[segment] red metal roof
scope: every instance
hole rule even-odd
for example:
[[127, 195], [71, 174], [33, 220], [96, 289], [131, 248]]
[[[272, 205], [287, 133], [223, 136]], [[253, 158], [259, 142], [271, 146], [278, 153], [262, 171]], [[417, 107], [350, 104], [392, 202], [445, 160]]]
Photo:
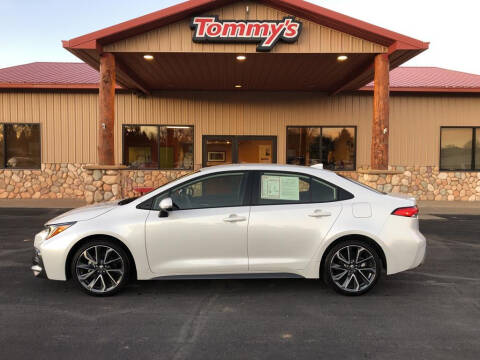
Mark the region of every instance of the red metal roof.
[[[451, 70], [435, 67], [400, 67], [390, 71], [390, 87], [391, 91], [405, 91], [428, 92], [480, 92], [480, 75]], [[373, 90], [373, 81], [361, 89], [362, 90]]]
[[[43, 62], [32, 63], [0, 69], [0, 88], [59, 88], [63, 89], [74, 88], [89, 88], [94, 89], [98, 88], [99, 76], [98, 72], [87, 64], [83, 63]], [[390, 72], [390, 83], [391, 91], [441, 92], [480, 92], [480, 75], [473, 74], [434, 67], [399, 67]], [[373, 90], [373, 82], [360, 89], [369, 91]]]
[[95, 69], [84, 63], [50, 62], [36, 62], [0, 69], [0, 87], [27, 88], [98, 88], [99, 74]]

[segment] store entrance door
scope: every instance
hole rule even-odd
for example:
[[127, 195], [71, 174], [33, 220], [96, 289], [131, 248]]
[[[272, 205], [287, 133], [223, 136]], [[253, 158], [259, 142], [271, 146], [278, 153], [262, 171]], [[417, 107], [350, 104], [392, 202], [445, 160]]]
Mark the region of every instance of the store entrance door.
[[218, 165], [237, 163], [277, 163], [277, 142], [276, 136], [229, 136], [203, 135], [203, 158], [202, 163], [204, 167]]

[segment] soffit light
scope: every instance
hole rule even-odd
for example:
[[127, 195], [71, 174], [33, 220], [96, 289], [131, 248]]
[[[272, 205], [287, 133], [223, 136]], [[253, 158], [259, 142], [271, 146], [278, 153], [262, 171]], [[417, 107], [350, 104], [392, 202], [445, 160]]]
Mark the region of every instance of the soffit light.
[[149, 54], [147, 54], [143, 56], [145, 60], [150, 61], [152, 61], [154, 58], [154, 56]]
[[244, 61], [248, 58], [244, 55], [239, 55], [235, 58], [239, 61]]
[[242, 85], [241, 84], [237, 84], [236, 83], [235, 88], [242, 88]]
[[339, 55], [337, 58], [337, 59], [339, 62], [343, 62], [347, 60], [348, 58], [348, 56], [344, 55]]

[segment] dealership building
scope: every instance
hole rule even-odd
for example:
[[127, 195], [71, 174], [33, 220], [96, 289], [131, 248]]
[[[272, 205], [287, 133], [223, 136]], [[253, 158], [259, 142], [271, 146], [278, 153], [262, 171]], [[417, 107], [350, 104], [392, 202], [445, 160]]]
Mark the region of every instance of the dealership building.
[[63, 42], [63, 47], [83, 61], [78, 63], [34, 63], [0, 69], [0, 198], [84, 198], [90, 203], [127, 197], [160, 185], [203, 166], [237, 163], [270, 163], [310, 165], [322, 163], [324, 167], [361, 181], [381, 191], [408, 194], [422, 200], [451, 200], [480, 201], [480, 76], [438, 68], [402, 67], [404, 63], [429, 48], [427, 43], [375, 26], [300, 0], [260, 0], [256, 1], [212, 0], [192, 0], [123, 23]]

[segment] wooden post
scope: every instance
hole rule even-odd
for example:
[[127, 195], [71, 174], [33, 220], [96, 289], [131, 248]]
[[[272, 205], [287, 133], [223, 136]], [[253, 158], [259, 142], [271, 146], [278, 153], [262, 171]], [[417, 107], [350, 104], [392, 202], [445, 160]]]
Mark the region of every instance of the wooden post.
[[378, 170], [388, 170], [388, 150], [389, 128], [389, 59], [387, 54], [380, 54], [375, 56], [374, 65], [374, 88], [373, 111], [372, 137], [371, 150], [371, 168]]
[[100, 56], [100, 72], [99, 95], [99, 121], [98, 144], [98, 161], [99, 165], [115, 165], [114, 131], [114, 119], [115, 113], [114, 109], [115, 89], [115, 79], [116, 75], [114, 54], [109, 53], [105, 53]]

